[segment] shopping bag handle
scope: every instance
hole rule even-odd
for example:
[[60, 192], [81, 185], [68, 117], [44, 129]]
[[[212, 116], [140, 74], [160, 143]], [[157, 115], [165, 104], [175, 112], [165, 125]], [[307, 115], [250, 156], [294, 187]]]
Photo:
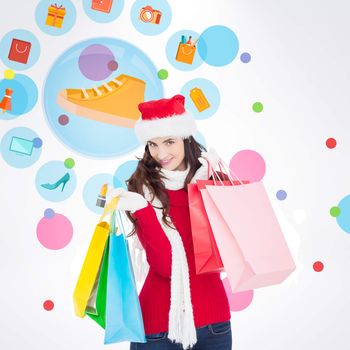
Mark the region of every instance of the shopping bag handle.
[[117, 206], [119, 201], [119, 197], [115, 196], [117, 197], [114, 197], [107, 203], [106, 204], [103, 211], [102, 215], [100, 217], [99, 222], [102, 222], [107, 215], [110, 214], [111, 217], [114, 211], [116, 211]]
[[[233, 187], [234, 185], [234, 180], [231, 175], [234, 174], [235, 177], [242, 186], [244, 184], [242, 180], [237, 176], [223, 160], [221, 157], [218, 163], [219, 168], [222, 173], [226, 173], [230, 182]], [[218, 174], [212, 166], [210, 162], [207, 159], [208, 165], [208, 178], [210, 178], [210, 171], [213, 176], [214, 185], [217, 186], [217, 185], [214, 174], [216, 175], [222, 186], [224, 186], [224, 184]]]
[[208, 178], [209, 180], [212, 175], [214, 180], [215, 181], [214, 177], [216, 176], [219, 181], [220, 179], [220, 178], [217, 173], [214, 169], [209, 161], [210, 160], [204, 159], [207, 161], [208, 165]]
[[190, 46], [190, 49], [187, 54], [185, 51], [184, 46], [182, 46], [182, 53], [186, 56], [190, 55], [190, 53], [191, 55], [193, 51], [192, 46], [191, 46], [187, 44], [181, 44], [184, 45]]
[[[215, 181], [215, 176], [217, 177], [217, 181], [218, 179], [223, 187], [224, 186], [223, 182], [222, 182], [220, 177], [213, 167], [209, 160], [205, 158], [208, 164], [208, 178], [209, 180], [212, 174], [213, 177], [214, 185], [217, 186], [216, 179]], [[229, 179], [232, 185], [233, 187], [234, 185], [234, 183]], [[220, 166], [220, 171], [223, 172], [221, 168]]]
[[241, 180], [235, 172], [225, 163], [223, 159], [220, 159], [219, 164], [220, 169], [221, 169], [220, 165], [221, 167], [222, 165], [227, 174], [229, 178], [233, 181], [233, 179], [231, 175], [233, 174], [240, 184], [242, 185], [244, 184], [243, 180]]
[[116, 215], [116, 217], [118, 222], [118, 226], [121, 227], [122, 231], [122, 234], [125, 234], [126, 232], [124, 227], [123, 220], [121, 214], [122, 213], [118, 210], [115, 212], [118, 212], [118, 219]]

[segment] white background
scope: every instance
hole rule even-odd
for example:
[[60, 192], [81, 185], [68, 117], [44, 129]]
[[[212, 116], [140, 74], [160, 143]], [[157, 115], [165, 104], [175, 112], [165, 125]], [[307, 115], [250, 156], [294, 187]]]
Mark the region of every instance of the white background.
[[[330, 350], [350, 350], [348, 326], [350, 322], [350, 237], [338, 227], [335, 220], [329, 214], [329, 209], [349, 193], [350, 168], [347, 162], [350, 148], [349, 129], [349, 83], [350, 79], [349, 20], [350, 6], [348, 0], [293, 0], [217, 0], [182, 0], [170, 1], [174, 17], [170, 27], [158, 37], [146, 37], [132, 27], [129, 14], [133, 1], [127, 0], [122, 14], [114, 23], [96, 24], [85, 15], [81, 1], [74, 0], [78, 15], [76, 24], [70, 32], [60, 37], [52, 37], [41, 32], [36, 25], [34, 15], [37, 2], [32, 0], [1, 1], [0, 36], [15, 28], [29, 29], [39, 38], [42, 52], [38, 63], [23, 73], [32, 77], [41, 92], [46, 75], [58, 55], [79, 41], [97, 36], [110, 36], [130, 41], [148, 54], [159, 68], [168, 68], [170, 77], [164, 82], [166, 97], [178, 93], [186, 82], [195, 78], [208, 78], [218, 86], [223, 101], [215, 117], [198, 122], [208, 146], [214, 146], [227, 162], [240, 149], [254, 149], [264, 157], [268, 167], [264, 181], [271, 194], [282, 188], [289, 194], [286, 201], [273, 203], [285, 218], [282, 223], [298, 263], [298, 271], [282, 285], [256, 290], [252, 304], [244, 311], [232, 313], [233, 348], [241, 350]], [[1, 221], [0, 236], [1, 299], [0, 344], [1, 349], [105, 349], [102, 330], [88, 318], [82, 320], [73, 316], [72, 291], [97, 217], [86, 208], [82, 199], [82, 190], [86, 181], [96, 173], [114, 173], [118, 165], [143, 153], [141, 148], [117, 159], [97, 160], [80, 156], [58, 141], [45, 120], [40, 94], [39, 101], [31, 112], [12, 121], [0, 121], [1, 136], [14, 127], [25, 126], [34, 129], [44, 142], [43, 152], [38, 162], [26, 170], [12, 168], [0, 158]], [[168, 38], [177, 30], [192, 29], [199, 33], [209, 26], [217, 24], [226, 25], [236, 32], [240, 42], [240, 53], [246, 51], [252, 54], [252, 63], [244, 64], [237, 59], [230, 65], [219, 68], [204, 65], [192, 72], [178, 72], [168, 64], [164, 50]], [[34, 185], [35, 175], [40, 166], [49, 160], [75, 158], [78, 186], [72, 197], [61, 203], [49, 203], [39, 196]], [[36, 226], [47, 206], [67, 216], [74, 226], [74, 237], [64, 250], [52, 251], [43, 248], [36, 238]], [[333, 151], [326, 148], [324, 142], [329, 137], [337, 138], [338, 146]], [[42, 302], [50, 298], [56, 303], [52, 312], [43, 311]], [[264, 113], [253, 113], [250, 106], [256, 101], [263, 101]], [[326, 265], [322, 273], [313, 272], [312, 265], [318, 259]], [[114, 349], [128, 349], [128, 343], [107, 346]], [[6, 68], [0, 62], [0, 76]]]

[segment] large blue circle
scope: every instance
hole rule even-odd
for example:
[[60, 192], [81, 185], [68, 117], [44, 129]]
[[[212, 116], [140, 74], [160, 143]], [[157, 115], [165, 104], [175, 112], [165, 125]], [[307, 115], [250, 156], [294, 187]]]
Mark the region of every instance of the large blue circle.
[[214, 66], [223, 66], [228, 64], [232, 62], [238, 53], [239, 47], [239, 43], [238, 39], [236, 35], [232, 30], [227, 27], [219, 25], [215, 25], [217, 26], [212, 26], [206, 29], [201, 35], [198, 42], [198, 52], [201, 58], [208, 64]]
[[[81, 154], [97, 158], [109, 158], [127, 153], [138, 147], [139, 144], [133, 128], [122, 127], [105, 123], [79, 116], [68, 112], [59, 106], [56, 101], [60, 91], [69, 88], [89, 88], [106, 83], [122, 74], [130, 75], [146, 82], [145, 101], [162, 98], [164, 93], [162, 83], [157, 76], [157, 69], [151, 60], [138, 48], [122, 40], [110, 38], [95, 38], [77, 44], [62, 54], [53, 65], [47, 77], [44, 88], [44, 107], [49, 125], [60, 140], [70, 148]], [[98, 83], [87, 78], [80, 72], [78, 63], [80, 53], [89, 45], [103, 45], [112, 51], [118, 64], [118, 71], [111, 71], [111, 75], [105, 80]], [[59, 123], [59, 116], [64, 114], [69, 117], [69, 122], [63, 125]]]

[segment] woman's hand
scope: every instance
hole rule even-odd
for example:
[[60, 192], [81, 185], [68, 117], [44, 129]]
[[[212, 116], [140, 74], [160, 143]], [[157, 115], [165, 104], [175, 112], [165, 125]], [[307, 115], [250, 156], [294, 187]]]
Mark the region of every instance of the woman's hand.
[[108, 192], [108, 196], [109, 200], [106, 201], [108, 202], [111, 198], [115, 197], [119, 197], [119, 199], [116, 210], [130, 211], [133, 212], [140, 209], [145, 208], [148, 204], [148, 203], [145, 198], [141, 195], [135, 192], [126, 191], [122, 188], [118, 188], [114, 188]]
[[197, 158], [202, 165], [197, 171], [191, 181], [191, 183], [195, 183], [196, 180], [208, 180], [208, 171], [209, 163], [211, 168], [215, 169], [217, 166], [220, 160], [219, 156], [214, 148], [210, 148], [209, 152], [203, 152], [201, 153], [201, 157]]
[[211, 167], [215, 169], [217, 166], [220, 160], [220, 158], [218, 154], [214, 148], [210, 148], [208, 152], [201, 152], [201, 157], [199, 158], [198, 159], [202, 165], [203, 165], [206, 167], [208, 166], [208, 162], [210, 163]]

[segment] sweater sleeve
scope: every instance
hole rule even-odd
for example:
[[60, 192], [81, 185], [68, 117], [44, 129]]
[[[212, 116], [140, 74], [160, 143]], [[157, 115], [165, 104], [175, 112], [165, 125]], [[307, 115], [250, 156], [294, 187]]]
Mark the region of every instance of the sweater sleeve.
[[171, 274], [171, 270], [172, 256], [170, 243], [164, 231], [159, 222], [154, 209], [150, 203], [146, 207], [136, 211], [132, 214], [135, 219], [136, 217], [138, 227], [137, 232], [139, 239], [145, 250], [148, 263], [153, 270], [163, 277], [170, 278]]

